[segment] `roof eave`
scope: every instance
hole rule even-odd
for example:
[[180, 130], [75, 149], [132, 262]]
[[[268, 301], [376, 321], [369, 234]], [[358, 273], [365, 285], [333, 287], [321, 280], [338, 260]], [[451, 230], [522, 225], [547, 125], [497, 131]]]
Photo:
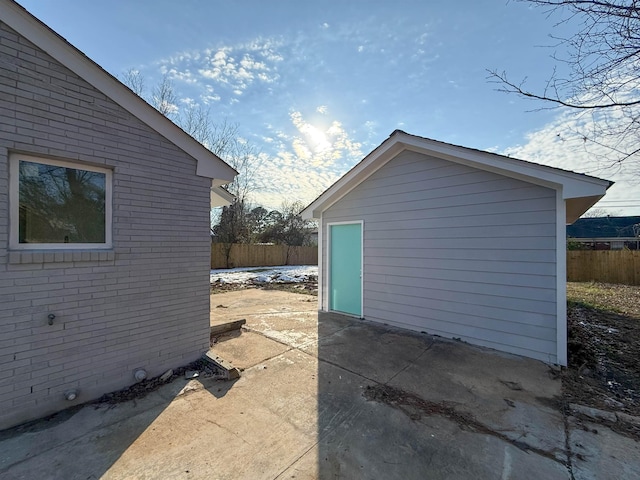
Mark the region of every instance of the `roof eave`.
[[[597, 198], [587, 209], [603, 196], [608, 188], [612, 185], [610, 181], [499, 155], [449, 144], [408, 134], [397, 129], [379, 146], [302, 211], [303, 218], [319, 218], [322, 212], [338, 201], [365, 179], [379, 169], [404, 149], [481, 169], [549, 188], [562, 191], [563, 199]], [[572, 212], [577, 212], [583, 204], [588, 204], [590, 200], [583, 202], [572, 202]]]
[[225, 206], [229, 205], [235, 201], [236, 197], [222, 187], [213, 185], [210, 194], [210, 198], [211, 208]]
[[[328, 208], [339, 200], [358, 184], [359, 184], [403, 150], [403, 146], [392, 141], [393, 134], [381, 144], [326, 190], [302, 211], [301, 215], [303, 219], [319, 219], [322, 212]], [[375, 163], [381, 158], [381, 165], [375, 165], [375, 169], [371, 171], [368, 170], [370, 165]]]
[[393, 134], [402, 135], [402, 142], [410, 150], [478, 168], [543, 186], [556, 189], [562, 187], [563, 198], [567, 199], [602, 194], [612, 185], [610, 181], [553, 167], [512, 158], [493, 153], [458, 146], [414, 136], [401, 131], [397, 131]]

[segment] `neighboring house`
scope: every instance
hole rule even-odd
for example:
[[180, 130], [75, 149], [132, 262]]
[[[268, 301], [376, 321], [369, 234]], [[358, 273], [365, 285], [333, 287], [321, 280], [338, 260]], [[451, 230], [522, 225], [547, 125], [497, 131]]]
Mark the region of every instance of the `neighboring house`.
[[219, 187], [233, 180], [237, 172], [156, 111], [152, 107], [13, 1], [0, 0], [0, 429], [39, 417], [133, 384], [135, 369], [145, 369], [150, 377], [197, 359], [209, 348], [209, 206], [228, 203], [229, 195]]
[[319, 253], [319, 304], [321, 312], [339, 312], [372, 321], [452, 338], [562, 365], [567, 363], [566, 290], [566, 224], [574, 221], [604, 195], [611, 182], [592, 177], [394, 131], [391, 136], [301, 212], [304, 218], [320, 219]]
[[309, 237], [309, 241], [310, 245], [317, 246], [318, 244], [318, 229], [314, 229], [310, 232]]
[[581, 243], [585, 249], [600, 250], [619, 250], [626, 248], [634, 250], [638, 250], [640, 245], [640, 216], [613, 217], [609, 217], [586, 218], [580, 218], [574, 224], [567, 226], [567, 237], [570, 243]]

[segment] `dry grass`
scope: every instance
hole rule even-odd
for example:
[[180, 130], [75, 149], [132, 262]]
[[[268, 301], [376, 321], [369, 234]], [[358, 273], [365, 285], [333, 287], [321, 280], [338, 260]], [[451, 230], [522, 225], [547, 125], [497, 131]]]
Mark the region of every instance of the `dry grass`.
[[584, 306], [622, 314], [640, 319], [640, 286], [634, 286], [589, 282], [585, 283], [569, 282], [567, 285], [567, 297], [568, 301], [580, 304]]

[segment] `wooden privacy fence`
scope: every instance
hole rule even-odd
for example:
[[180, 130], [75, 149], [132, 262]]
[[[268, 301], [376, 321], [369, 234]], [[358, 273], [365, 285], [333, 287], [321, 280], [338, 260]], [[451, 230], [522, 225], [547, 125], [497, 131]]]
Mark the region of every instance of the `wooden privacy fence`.
[[609, 251], [588, 251], [576, 250], [567, 252], [567, 275], [568, 281], [582, 282], [587, 281], [633, 285], [640, 285], [640, 251], [623, 250]]
[[211, 269], [221, 268], [270, 266], [285, 265], [318, 265], [318, 246], [259, 245], [253, 244], [233, 244], [215, 243], [211, 245]]

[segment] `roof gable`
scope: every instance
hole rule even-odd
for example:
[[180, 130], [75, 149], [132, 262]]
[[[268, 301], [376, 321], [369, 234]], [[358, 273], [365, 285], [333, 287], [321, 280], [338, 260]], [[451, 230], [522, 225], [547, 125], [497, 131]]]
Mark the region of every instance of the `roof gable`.
[[212, 178], [212, 201], [221, 204], [227, 203], [227, 197], [221, 194], [220, 186], [232, 182], [238, 172], [163, 115], [123, 84], [25, 9], [12, 0], [0, 0], [0, 17], [1, 21], [89, 83], [141, 121], [157, 132], [197, 161], [196, 175]]
[[465, 165], [560, 191], [567, 205], [567, 222], [571, 223], [601, 198], [612, 183], [602, 179], [487, 152], [445, 143], [396, 130], [380, 145], [310, 204], [301, 214], [306, 218], [318, 218], [322, 212], [341, 199], [345, 195], [402, 152], [407, 150]]

